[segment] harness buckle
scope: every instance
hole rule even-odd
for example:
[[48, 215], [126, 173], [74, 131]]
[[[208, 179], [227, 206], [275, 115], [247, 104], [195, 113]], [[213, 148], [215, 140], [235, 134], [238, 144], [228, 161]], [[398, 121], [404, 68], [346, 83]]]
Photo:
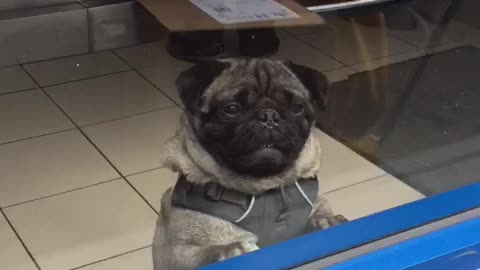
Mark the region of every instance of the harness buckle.
[[211, 182], [206, 184], [205, 190], [204, 194], [206, 198], [217, 202], [221, 200], [224, 192], [224, 188], [222, 187], [217, 183], [216, 183]]

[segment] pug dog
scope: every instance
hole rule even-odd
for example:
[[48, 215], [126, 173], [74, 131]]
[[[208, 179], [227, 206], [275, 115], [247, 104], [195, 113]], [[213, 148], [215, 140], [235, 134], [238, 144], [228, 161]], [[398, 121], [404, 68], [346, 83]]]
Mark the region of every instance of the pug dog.
[[321, 157], [320, 132], [315, 126], [315, 114], [326, 107], [328, 82], [322, 74], [310, 68], [289, 62], [252, 58], [248, 59], [228, 59], [198, 64], [180, 74], [176, 82], [180, 97], [185, 107], [185, 114], [178, 133], [164, 145], [165, 166], [180, 174], [176, 185], [163, 195], [161, 212], [157, 224], [153, 248], [155, 270], [190, 270], [252, 251], [315, 230], [328, 228], [341, 222], [334, 214], [318, 188], [317, 174], [319, 170]]

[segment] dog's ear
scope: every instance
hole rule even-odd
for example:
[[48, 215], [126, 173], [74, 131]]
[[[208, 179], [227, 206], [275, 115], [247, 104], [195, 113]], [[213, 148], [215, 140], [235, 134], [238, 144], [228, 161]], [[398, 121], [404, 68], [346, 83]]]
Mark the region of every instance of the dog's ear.
[[223, 62], [215, 61], [210, 61], [197, 64], [196, 65], [181, 73], [176, 80], [176, 84], [179, 95], [189, 114], [193, 114], [195, 110], [201, 103], [201, 96], [214, 80], [217, 77], [221, 74], [228, 64]]
[[327, 104], [328, 93], [329, 83], [325, 76], [320, 72], [305, 66], [301, 65], [294, 64], [293, 62], [288, 62], [284, 64], [293, 72], [306, 88], [310, 93], [313, 103], [318, 109], [322, 110], [326, 110]]

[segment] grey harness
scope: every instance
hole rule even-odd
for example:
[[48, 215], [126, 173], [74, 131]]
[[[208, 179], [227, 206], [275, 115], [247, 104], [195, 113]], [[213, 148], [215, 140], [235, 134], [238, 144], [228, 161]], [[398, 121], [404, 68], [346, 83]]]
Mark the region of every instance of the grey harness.
[[236, 224], [240, 227], [257, 235], [258, 239], [257, 246], [263, 247], [295, 237], [313, 231], [308, 222], [313, 205], [316, 199], [318, 188], [318, 181], [314, 178], [299, 179], [294, 184], [273, 189], [256, 196], [251, 195], [228, 189], [216, 183], [211, 183], [204, 185], [196, 185], [186, 180], [185, 176], [181, 175], [172, 192], [172, 205], [178, 207], [192, 210], [218, 217]]

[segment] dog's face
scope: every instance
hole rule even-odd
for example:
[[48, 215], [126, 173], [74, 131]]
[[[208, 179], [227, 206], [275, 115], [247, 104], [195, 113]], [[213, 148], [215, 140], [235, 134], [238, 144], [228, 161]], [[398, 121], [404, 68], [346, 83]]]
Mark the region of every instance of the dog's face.
[[189, 121], [198, 140], [217, 162], [239, 173], [261, 177], [279, 173], [294, 163], [304, 146], [314, 122], [316, 109], [324, 109], [326, 100], [327, 82], [323, 75], [309, 68], [289, 63], [276, 62], [263, 59], [238, 59], [199, 64], [182, 73], [177, 80], [177, 86], [182, 100], [185, 105]]

